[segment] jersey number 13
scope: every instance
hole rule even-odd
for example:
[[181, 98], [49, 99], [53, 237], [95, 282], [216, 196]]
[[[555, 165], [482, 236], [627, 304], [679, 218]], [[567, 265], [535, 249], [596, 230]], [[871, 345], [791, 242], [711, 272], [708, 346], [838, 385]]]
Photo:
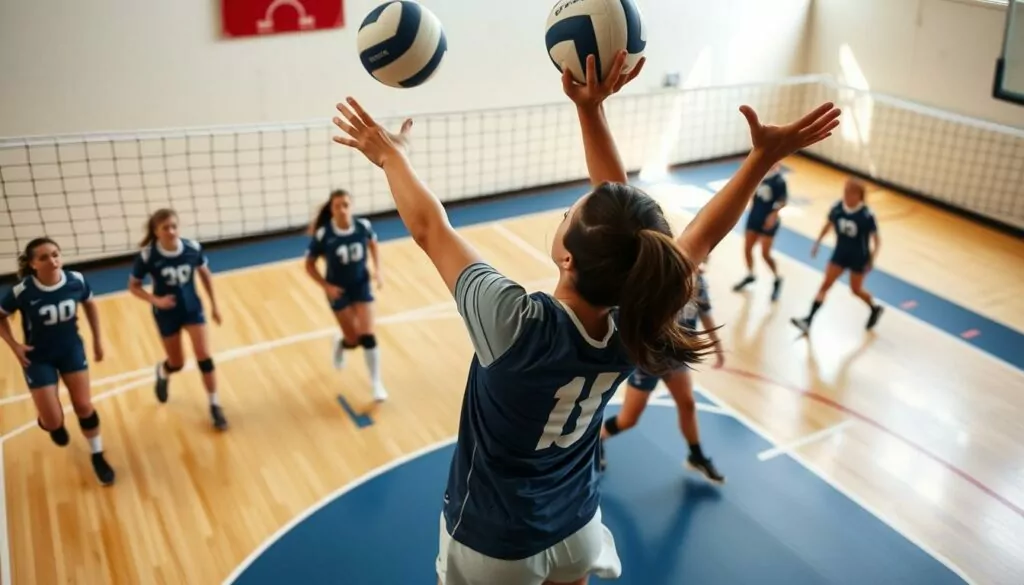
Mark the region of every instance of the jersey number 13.
[[[555, 445], [562, 448], [568, 448], [579, 440], [589, 427], [596, 412], [603, 400], [605, 394], [614, 390], [616, 381], [620, 374], [616, 373], [602, 373], [594, 379], [589, 396], [581, 401], [580, 397], [587, 382], [587, 378], [577, 377], [559, 389], [555, 395], [556, 403], [550, 414], [541, 437], [535, 450], [542, 450]], [[567, 434], [563, 434], [563, 430], [570, 416], [578, 404], [580, 412], [573, 429], [569, 430]]]

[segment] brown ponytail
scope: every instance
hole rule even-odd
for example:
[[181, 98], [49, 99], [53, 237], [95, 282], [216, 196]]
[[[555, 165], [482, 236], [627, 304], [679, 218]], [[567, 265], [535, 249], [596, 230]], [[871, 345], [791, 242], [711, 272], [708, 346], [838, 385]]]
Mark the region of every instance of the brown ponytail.
[[644, 371], [654, 375], [662, 375], [684, 364], [697, 363], [715, 345], [710, 339], [685, 329], [678, 323], [679, 314], [696, 292], [696, 267], [680, 250], [669, 235], [652, 229], [642, 229], [637, 234], [638, 246], [636, 259], [624, 282], [619, 309], [619, 332], [624, 347], [633, 362]]
[[18, 264], [17, 275], [19, 279], [23, 279], [35, 275], [35, 270], [30, 266], [35, 253], [36, 248], [45, 244], [51, 244], [60, 249], [59, 245], [53, 240], [47, 237], [41, 237], [29, 241], [23, 253], [18, 256], [17, 260]]
[[169, 218], [178, 216], [173, 209], [166, 208], [162, 208], [153, 213], [148, 220], [145, 226], [145, 236], [140, 242], [139, 246], [143, 248], [147, 246], [156, 240], [156, 231], [160, 224]]
[[563, 242], [573, 259], [573, 285], [581, 298], [595, 307], [619, 307], [619, 336], [626, 353], [636, 366], [653, 375], [661, 375], [683, 364], [696, 363], [715, 346], [705, 335], [685, 330], [678, 322], [680, 312], [696, 291], [696, 268], [674, 243], [670, 227], [659, 205], [639, 189], [620, 183], [605, 183], [598, 186], [585, 200], [566, 231]]

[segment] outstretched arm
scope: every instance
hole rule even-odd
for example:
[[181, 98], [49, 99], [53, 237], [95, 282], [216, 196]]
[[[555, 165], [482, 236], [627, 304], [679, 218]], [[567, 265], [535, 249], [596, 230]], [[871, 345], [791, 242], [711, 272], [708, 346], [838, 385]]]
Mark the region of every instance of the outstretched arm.
[[797, 121], [785, 126], [762, 125], [753, 109], [743, 105], [740, 110], [746, 118], [751, 132], [753, 148], [736, 174], [701, 210], [676, 241], [694, 263], [698, 263], [704, 260], [708, 254], [737, 223], [753, 194], [774, 164], [800, 149], [816, 143], [828, 137], [839, 124], [840, 111], [830, 102], [821, 105]]
[[409, 118], [404, 122], [398, 134], [393, 134], [378, 125], [368, 113], [352, 98], [348, 98], [347, 103], [337, 104], [345, 119], [335, 117], [334, 122], [348, 137], [334, 137], [335, 142], [358, 149], [372, 162], [384, 170], [399, 216], [417, 244], [428, 256], [453, 295], [458, 277], [468, 265], [482, 261], [476, 250], [454, 230], [440, 201], [417, 176], [406, 154], [412, 122]]
[[592, 185], [596, 186], [604, 182], [626, 183], [627, 175], [605, 117], [603, 103], [606, 98], [615, 93], [639, 74], [645, 61], [643, 57], [629, 73], [623, 72], [627, 52], [623, 50], [617, 54], [607, 78], [598, 83], [595, 55], [589, 55], [586, 64], [586, 85], [578, 84], [573, 79], [571, 70], [563, 65], [562, 83], [564, 92], [575, 103], [581, 128], [588, 172]]

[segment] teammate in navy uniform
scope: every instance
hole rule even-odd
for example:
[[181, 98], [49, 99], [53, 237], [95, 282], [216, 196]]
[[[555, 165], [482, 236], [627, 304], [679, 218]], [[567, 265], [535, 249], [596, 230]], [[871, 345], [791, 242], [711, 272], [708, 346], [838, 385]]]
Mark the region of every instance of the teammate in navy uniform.
[[[353, 219], [350, 194], [343, 190], [334, 190], [309, 229], [313, 232], [307, 251], [305, 268], [310, 277], [322, 287], [340, 328], [340, 334], [336, 335], [332, 353], [335, 368], [341, 369], [344, 365], [345, 352], [359, 347], [363, 348], [364, 357], [371, 379], [373, 398], [378, 401], [386, 400], [387, 393], [380, 376], [380, 352], [374, 330], [373, 298], [371, 280], [380, 288], [382, 284], [377, 238], [369, 220], [363, 218]], [[319, 257], [324, 257], [326, 268], [325, 276], [318, 272], [316, 262]], [[373, 263], [372, 275], [367, 266], [368, 257]]]
[[418, 246], [424, 251], [453, 295], [475, 350], [469, 369], [458, 434], [443, 503], [436, 570], [441, 585], [485, 584], [526, 585], [585, 583], [590, 572], [605, 578], [617, 578], [622, 570], [611, 534], [600, 520], [597, 461], [602, 411], [617, 387], [637, 365], [657, 376], [697, 360], [714, 346], [708, 338], [683, 329], [675, 319], [693, 293], [695, 264], [736, 224], [750, 196], [776, 160], [825, 137], [839, 116], [829, 103], [796, 124], [784, 127], [762, 126], [751, 109], [743, 108], [751, 127], [754, 148], [737, 175], [696, 217], [676, 244], [668, 223], [656, 201], [624, 182], [628, 179], [605, 121], [602, 101], [636, 76], [643, 62], [625, 74], [626, 52], [619, 52], [605, 79], [598, 84], [595, 59], [590, 55], [587, 64], [588, 85], [576, 85], [566, 67], [562, 85], [578, 109], [592, 189], [568, 209], [553, 236], [551, 257], [561, 273], [553, 294], [531, 293], [487, 264], [451, 225], [441, 203], [416, 176], [406, 155], [413, 121], [406, 119], [397, 135], [382, 128], [351, 98], [337, 106], [342, 115], [333, 121], [346, 134], [333, 140], [357, 149], [385, 172], [399, 215]]
[[[69, 443], [70, 437], [64, 425], [64, 415], [58, 392], [59, 379], [63, 380], [68, 389], [79, 425], [90, 446], [92, 466], [100, 484], [109, 485], [115, 481], [115, 472], [105, 459], [102, 444], [99, 415], [92, 403], [88, 362], [83, 342], [78, 331], [78, 305], [82, 304], [93, 335], [93, 354], [97, 363], [103, 359], [103, 348], [98, 314], [91, 289], [81, 273], [63, 270], [60, 247], [50, 238], [38, 238], [29, 242], [24, 253], [19, 258], [18, 282], [0, 298], [0, 336], [11, 348], [21, 366], [38, 414], [37, 424], [49, 434], [54, 443], [62, 447]], [[19, 343], [12, 333], [9, 317], [17, 311], [21, 312], [24, 343]]]
[[[135, 260], [129, 279], [129, 292], [152, 305], [154, 318], [166, 352], [166, 359], [156, 365], [156, 397], [162, 403], [167, 402], [170, 375], [184, 368], [184, 356], [180, 331], [185, 330], [189, 336], [208, 397], [213, 425], [219, 430], [225, 430], [228, 424], [218, 397], [214, 363], [209, 349], [204, 309], [195, 284], [195, 274], [199, 276], [209, 298], [213, 320], [219, 325], [221, 320], [214, 292], [207, 258], [198, 242], [178, 237], [178, 215], [172, 209], [160, 209], [153, 213], [147, 223], [145, 236], [140, 245], [141, 249]], [[152, 294], [143, 288], [143, 280], [148, 274], [153, 284]]]
[[[710, 458], [704, 455], [700, 443], [696, 406], [693, 390], [693, 382], [689, 367], [685, 366], [659, 377], [637, 369], [630, 376], [622, 407], [617, 415], [605, 419], [601, 434], [602, 443], [600, 468], [605, 468], [603, 441], [635, 426], [639, 420], [659, 379], [663, 380], [677, 406], [680, 427], [689, 447], [690, 453], [686, 463], [689, 467], [701, 473], [710, 481], [721, 484], [726, 480], [714, 466]], [[680, 324], [689, 331], [697, 331], [698, 319], [716, 347], [714, 368], [721, 368], [724, 362], [720, 341], [715, 331], [717, 327], [712, 316], [707, 283], [704, 274], [704, 265], [700, 266], [697, 276], [697, 295], [685, 305], [679, 317]]]
[[756, 280], [753, 268], [753, 250], [756, 243], [760, 241], [763, 260], [774, 275], [772, 302], [777, 300], [781, 290], [782, 280], [771, 252], [775, 236], [780, 226], [780, 210], [786, 205], [788, 197], [788, 189], [786, 181], [781, 172], [781, 164], [777, 164], [758, 188], [753, 197], [746, 224], [744, 248], [745, 260], [748, 271], [747, 276], [734, 286], [734, 291], [739, 292]]
[[866, 327], [869, 331], [876, 325], [883, 311], [882, 305], [876, 304], [872, 296], [863, 286], [864, 279], [873, 266], [880, 246], [880, 239], [875, 217], [865, 202], [865, 186], [858, 181], [850, 178], [845, 185], [843, 198], [831, 208], [828, 218], [811, 250], [811, 256], [815, 258], [821, 242], [830, 230], [836, 230], [836, 244], [822, 283], [808, 315], [803, 318], [794, 318], [790, 321], [804, 333], [808, 332], [814, 317], [824, 301], [827, 293], [835, 282], [846, 270], [850, 271], [850, 290], [868, 305], [870, 312]]

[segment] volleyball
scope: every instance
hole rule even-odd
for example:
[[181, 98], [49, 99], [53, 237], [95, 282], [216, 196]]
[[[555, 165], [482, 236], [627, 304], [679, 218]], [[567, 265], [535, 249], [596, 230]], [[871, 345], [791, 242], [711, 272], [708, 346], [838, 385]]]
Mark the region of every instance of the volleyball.
[[357, 36], [357, 42], [360, 61], [368, 73], [381, 83], [395, 88], [411, 88], [423, 84], [437, 72], [447, 51], [446, 37], [441, 23], [434, 14], [417, 2], [406, 0], [396, 0], [383, 3], [369, 13], [360, 25]]
[[603, 79], [609, 74], [616, 53], [624, 49], [628, 52], [624, 70], [631, 70], [643, 55], [646, 45], [646, 33], [640, 10], [633, 0], [559, 0], [552, 9], [548, 17], [545, 39], [549, 57], [561, 72], [563, 63], [569, 68], [574, 79], [580, 83], [585, 83], [586, 60], [588, 55], [594, 54], [599, 78]]

